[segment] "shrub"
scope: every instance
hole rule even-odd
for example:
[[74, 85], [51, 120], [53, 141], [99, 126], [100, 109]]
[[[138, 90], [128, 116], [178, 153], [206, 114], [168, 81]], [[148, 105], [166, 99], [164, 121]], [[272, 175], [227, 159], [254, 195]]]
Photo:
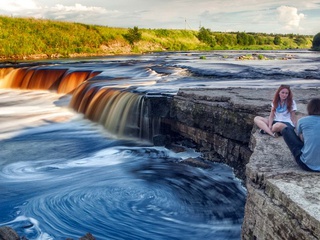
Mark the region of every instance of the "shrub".
[[312, 49], [318, 51], [320, 51], [320, 32], [314, 36], [312, 43]]

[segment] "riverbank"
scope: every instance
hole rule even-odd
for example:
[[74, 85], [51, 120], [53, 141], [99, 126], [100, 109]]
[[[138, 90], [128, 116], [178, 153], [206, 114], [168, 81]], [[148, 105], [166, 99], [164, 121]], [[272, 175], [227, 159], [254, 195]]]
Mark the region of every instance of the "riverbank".
[[213, 32], [203, 27], [198, 31], [182, 29], [158, 29], [120, 28], [50, 20], [46, 19], [24, 18], [0, 16], [0, 23], [3, 39], [1, 39], [0, 60], [5, 61], [25, 60], [32, 59], [49, 59], [97, 56], [131, 54], [141, 54], [151, 52], [180, 51], [201, 51], [224, 50], [268, 50], [301, 49], [310, 49], [312, 45], [313, 37], [309, 35], [287, 34], [276, 34], [233, 32]]

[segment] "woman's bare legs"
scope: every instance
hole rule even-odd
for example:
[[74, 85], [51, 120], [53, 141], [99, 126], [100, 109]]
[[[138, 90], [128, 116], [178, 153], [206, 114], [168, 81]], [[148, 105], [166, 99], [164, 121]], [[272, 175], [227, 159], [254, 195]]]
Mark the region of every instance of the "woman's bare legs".
[[283, 123], [279, 122], [275, 123], [272, 127], [272, 132], [278, 132], [280, 133], [286, 126], [287, 128], [287, 125]]
[[268, 134], [272, 136], [274, 136], [272, 131], [269, 127], [269, 120], [267, 118], [259, 117], [261, 116], [256, 116], [254, 119], [254, 123], [261, 129], [263, 130]]

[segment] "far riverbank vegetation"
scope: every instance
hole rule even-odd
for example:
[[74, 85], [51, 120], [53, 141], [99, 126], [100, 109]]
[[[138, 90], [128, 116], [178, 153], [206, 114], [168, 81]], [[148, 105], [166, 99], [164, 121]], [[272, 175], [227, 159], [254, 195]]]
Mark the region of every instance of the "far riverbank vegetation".
[[223, 50], [269, 50], [292, 49], [308, 49], [312, 48], [313, 36], [308, 35], [286, 34], [273, 34], [241, 32], [219, 32], [203, 27], [198, 30], [182, 30], [156, 29], [122, 28], [66, 22], [29, 18], [21, 18], [0, 16], [0, 59], [4, 60], [13, 59], [25, 59], [94, 56], [125, 54], [138, 54], [150, 52], [165, 51], [200, 51]]

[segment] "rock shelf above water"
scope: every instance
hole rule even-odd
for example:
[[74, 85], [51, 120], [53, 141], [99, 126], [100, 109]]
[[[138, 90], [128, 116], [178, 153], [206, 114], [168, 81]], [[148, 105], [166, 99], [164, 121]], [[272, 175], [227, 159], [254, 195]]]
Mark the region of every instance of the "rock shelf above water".
[[[255, 115], [268, 116], [270, 109], [270, 103], [276, 89], [231, 88], [226, 89], [181, 89], [174, 98], [172, 112], [174, 130], [199, 144], [199, 148], [207, 159], [215, 161], [223, 161], [234, 168], [236, 175], [244, 180], [247, 190], [245, 217], [242, 229], [242, 239], [320, 239], [320, 174], [301, 170], [295, 162], [282, 137], [276, 138], [259, 134], [252, 121]], [[306, 104], [311, 98], [320, 96], [320, 88], [306, 89], [297, 88], [292, 90], [298, 107], [297, 115], [299, 119], [306, 114]]]

